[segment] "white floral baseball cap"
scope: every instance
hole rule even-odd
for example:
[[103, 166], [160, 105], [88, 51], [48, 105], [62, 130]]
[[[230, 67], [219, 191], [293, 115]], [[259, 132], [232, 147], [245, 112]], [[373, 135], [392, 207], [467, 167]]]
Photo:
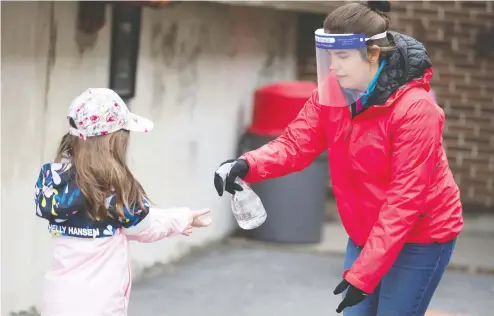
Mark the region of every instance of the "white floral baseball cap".
[[137, 132], [148, 132], [152, 130], [154, 125], [151, 120], [144, 118], [130, 112], [125, 103], [115, 91], [105, 88], [89, 88], [71, 102], [68, 115], [68, 120], [72, 119], [75, 126], [70, 126], [69, 133], [84, 139], [88, 137], [99, 136], [115, 132], [122, 129]]

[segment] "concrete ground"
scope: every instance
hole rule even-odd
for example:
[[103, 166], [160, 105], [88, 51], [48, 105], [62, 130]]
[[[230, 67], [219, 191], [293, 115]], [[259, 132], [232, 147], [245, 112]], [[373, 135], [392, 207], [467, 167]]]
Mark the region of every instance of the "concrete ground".
[[[134, 286], [131, 297], [129, 316], [279, 316], [300, 316], [304, 315], [319, 316], [338, 315], [334, 311], [341, 298], [332, 294], [333, 287], [340, 282], [343, 260], [342, 256], [287, 247], [268, 247], [255, 243], [239, 242], [234, 240], [221, 245], [200, 250], [174, 264], [154, 269], [140, 282]], [[490, 316], [494, 308], [494, 275], [478, 275], [460, 271], [448, 270], [431, 303], [429, 316], [461, 315], [476, 316]]]

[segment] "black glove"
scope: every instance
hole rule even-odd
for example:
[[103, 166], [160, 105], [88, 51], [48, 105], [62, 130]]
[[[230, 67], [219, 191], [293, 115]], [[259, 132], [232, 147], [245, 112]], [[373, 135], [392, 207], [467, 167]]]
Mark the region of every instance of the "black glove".
[[242, 187], [234, 182], [237, 177], [243, 178], [248, 174], [249, 167], [246, 161], [241, 159], [231, 159], [224, 162], [219, 166], [221, 166], [227, 163], [235, 162], [226, 178], [226, 184], [225, 186], [222, 178], [215, 171], [214, 180], [214, 184], [217, 192], [219, 196], [223, 196], [223, 188], [229, 193], [233, 194], [237, 191], [243, 191]]
[[347, 292], [344, 298], [336, 310], [337, 313], [341, 313], [346, 307], [350, 307], [356, 305], [364, 300], [368, 294], [350, 284], [349, 282], [344, 279], [335, 289], [333, 293], [336, 295], [341, 294], [344, 290], [348, 288]]

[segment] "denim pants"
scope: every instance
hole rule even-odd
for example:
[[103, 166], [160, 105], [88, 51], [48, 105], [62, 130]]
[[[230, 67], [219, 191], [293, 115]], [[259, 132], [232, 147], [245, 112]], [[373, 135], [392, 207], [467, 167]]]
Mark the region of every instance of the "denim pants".
[[[372, 294], [366, 297], [364, 301], [354, 306], [345, 309], [343, 315], [348, 316], [424, 316], [429, 304], [450, 260], [456, 241], [454, 240], [446, 243], [420, 244], [405, 244], [393, 266], [383, 278]], [[361, 250], [350, 238], [347, 245], [344, 266], [345, 270], [350, 268], [359, 255]]]

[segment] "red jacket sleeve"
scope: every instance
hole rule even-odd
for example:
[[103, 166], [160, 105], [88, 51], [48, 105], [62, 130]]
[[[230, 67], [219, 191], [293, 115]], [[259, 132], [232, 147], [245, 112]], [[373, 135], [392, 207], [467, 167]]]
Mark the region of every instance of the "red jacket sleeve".
[[327, 147], [326, 137], [320, 121], [321, 106], [314, 101], [317, 100], [317, 93], [315, 90], [313, 95], [306, 103], [295, 119], [289, 124], [283, 134], [274, 140], [263, 146], [258, 149], [246, 153], [239, 158], [246, 160], [249, 166], [249, 171], [244, 180], [250, 183], [283, 176], [293, 172], [300, 171], [310, 165], [314, 159], [320, 155]]
[[442, 144], [441, 140], [444, 120], [444, 114], [438, 107], [426, 100], [420, 100], [411, 105], [405, 114], [396, 121], [396, 128], [391, 136], [392, 148], [392, 178], [387, 193], [387, 198], [379, 214], [378, 220], [374, 226], [366, 243], [360, 255], [349, 270], [344, 273], [345, 279], [351, 284], [367, 293], [371, 293], [379, 283], [381, 279], [390, 269], [406, 241], [409, 233], [423, 211], [431, 174], [437, 159], [437, 150]]

